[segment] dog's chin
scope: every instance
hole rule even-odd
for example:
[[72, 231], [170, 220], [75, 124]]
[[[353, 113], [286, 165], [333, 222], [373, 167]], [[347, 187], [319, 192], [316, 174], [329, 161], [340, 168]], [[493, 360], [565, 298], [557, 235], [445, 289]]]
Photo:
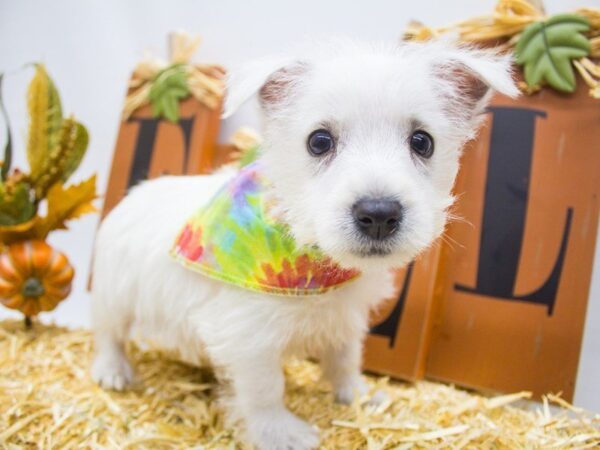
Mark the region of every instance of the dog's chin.
[[337, 247], [329, 252], [325, 245], [321, 247], [328, 255], [334, 259], [344, 267], [351, 267], [366, 271], [374, 269], [380, 270], [383, 268], [395, 268], [402, 267], [409, 263], [415, 256], [414, 251], [410, 251], [397, 244], [385, 242], [374, 241], [357, 243], [353, 246], [347, 242], [343, 249]]
[[362, 258], [384, 258], [390, 256], [392, 253], [392, 248], [382, 246], [373, 244], [375, 245], [365, 246], [359, 249], [350, 251], [356, 256]]

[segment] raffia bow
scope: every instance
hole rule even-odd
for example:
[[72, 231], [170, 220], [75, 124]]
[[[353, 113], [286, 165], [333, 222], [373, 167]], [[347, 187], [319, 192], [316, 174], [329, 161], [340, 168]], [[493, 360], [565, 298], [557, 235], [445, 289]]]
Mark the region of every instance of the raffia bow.
[[140, 107], [150, 103], [152, 86], [166, 70], [176, 67], [181, 67], [185, 76], [185, 81], [190, 95], [209, 108], [214, 109], [219, 106], [224, 95], [224, 81], [225, 69], [220, 65], [197, 64], [190, 63], [190, 59], [200, 45], [201, 40], [199, 36], [191, 36], [180, 31], [170, 36], [170, 62], [149, 56], [137, 65], [129, 84], [130, 91], [126, 98], [122, 117], [125, 121]]
[[[525, 28], [535, 23], [547, 20], [548, 16], [544, 12], [540, 2], [529, 0], [501, 0], [497, 3], [494, 14], [472, 18], [445, 27], [433, 28], [414, 21], [409, 24], [404, 34], [404, 39], [418, 41], [428, 40], [446, 34], [455, 34], [460, 41], [471, 43], [489, 43], [495, 41], [500, 41], [499, 47], [509, 51], [515, 46]], [[591, 45], [590, 55], [573, 61], [575, 67], [590, 88], [590, 96], [600, 99], [600, 65], [589, 59], [600, 58], [600, 9], [586, 8], [580, 8], [573, 13], [584, 18], [590, 23], [590, 29], [587, 36]], [[531, 93], [539, 89], [529, 87], [523, 82], [521, 87], [526, 93]]]

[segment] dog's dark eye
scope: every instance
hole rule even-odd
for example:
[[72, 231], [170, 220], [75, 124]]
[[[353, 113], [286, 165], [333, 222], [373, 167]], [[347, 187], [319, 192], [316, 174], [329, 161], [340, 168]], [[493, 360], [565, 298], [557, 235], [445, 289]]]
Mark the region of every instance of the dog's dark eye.
[[309, 152], [314, 156], [321, 156], [328, 152], [334, 148], [334, 140], [330, 132], [324, 129], [320, 129], [314, 131], [309, 135], [307, 144]]
[[413, 151], [423, 158], [429, 158], [432, 156], [434, 149], [434, 144], [433, 139], [427, 132], [420, 130], [416, 130], [412, 135], [410, 139], [410, 146], [412, 151]]

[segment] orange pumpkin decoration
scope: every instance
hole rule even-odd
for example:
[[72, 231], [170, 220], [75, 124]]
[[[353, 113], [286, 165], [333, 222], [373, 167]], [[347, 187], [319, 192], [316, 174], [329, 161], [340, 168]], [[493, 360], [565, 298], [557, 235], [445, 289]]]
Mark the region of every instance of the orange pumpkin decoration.
[[5, 247], [0, 253], [0, 303], [9, 308], [19, 310], [27, 317], [35, 316], [41, 311], [49, 311], [55, 308], [59, 302], [66, 298], [70, 292], [74, 271], [68, 260], [64, 254], [54, 249], [43, 241], [39, 240], [17, 242]]

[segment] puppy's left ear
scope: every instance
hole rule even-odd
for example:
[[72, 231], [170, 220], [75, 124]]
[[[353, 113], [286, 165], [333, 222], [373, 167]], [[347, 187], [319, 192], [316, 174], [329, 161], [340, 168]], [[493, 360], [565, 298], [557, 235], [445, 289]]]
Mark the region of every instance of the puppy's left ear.
[[226, 96], [222, 118], [226, 118], [232, 115], [237, 109], [254, 95], [259, 94], [259, 99], [263, 110], [268, 111], [289, 99], [292, 86], [298, 82], [301, 74], [305, 71], [306, 65], [288, 57], [273, 57], [257, 60], [242, 67], [228, 76], [226, 84]]
[[453, 99], [453, 108], [460, 108], [462, 112], [472, 117], [482, 112], [487, 105], [494, 91], [513, 98], [519, 95], [519, 91], [513, 79], [511, 57], [507, 55], [501, 55], [494, 51], [459, 47], [457, 48], [447, 48], [442, 62], [435, 64], [436, 75], [451, 85], [454, 92]]

